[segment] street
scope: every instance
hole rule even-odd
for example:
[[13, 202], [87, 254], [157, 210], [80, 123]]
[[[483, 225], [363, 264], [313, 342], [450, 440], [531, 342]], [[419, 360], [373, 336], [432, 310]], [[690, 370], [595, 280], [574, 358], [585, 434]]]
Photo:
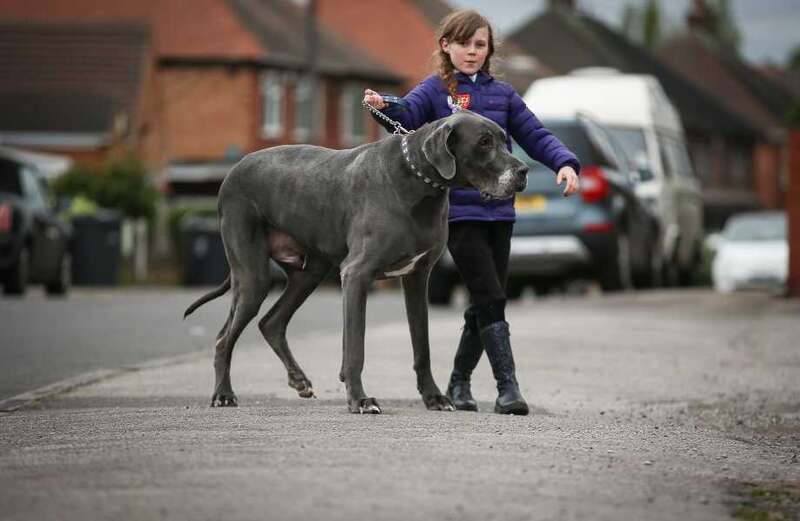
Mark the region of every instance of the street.
[[[211, 353], [215, 336], [224, 321], [230, 302], [228, 295], [207, 304], [186, 321], [181, 320], [187, 306], [211, 288], [170, 290], [154, 289], [140, 289], [132, 290], [75, 288], [66, 299], [46, 298], [40, 288], [34, 288], [24, 299], [0, 298], [0, 325], [2, 348], [0, 352], [0, 400], [66, 378], [93, 370], [115, 368], [151, 359], [201, 350]], [[335, 287], [321, 287], [297, 313], [290, 326], [290, 332], [341, 331], [341, 294]], [[375, 293], [369, 310], [371, 322], [378, 323], [396, 320], [405, 316], [403, 300], [392, 293]], [[254, 322], [244, 333], [240, 343], [261, 343], [267, 348]], [[269, 295], [262, 308], [264, 314], [281, 293], [279, 287]]]
[[[370, 294], [364, 381], [367, 393], [377, 398], [385, 414], [364, 416], [348, 414], [338, 373], [341, 360], [340, 309], [317, 310], [311, 321], [331, 326], [297, 328], [288, 336], [296, 357], [313, 382], [318, 398], [305, 401], [286, 385], [286, 372], [251, 324], [233, 356], [232, 382], [241, 400], [238, 409], [208, 408], [213, 380], [210, 348], [180, 361], [143, 367], [29, 405], [0, 417], [0, 519], [49, 519], [503, 519], [768, 519], [770, 513], [796, 520], [800, 506], [800, 403], [798, 333], [799, 302], [750, 292], [724, 297], [702, 289], [577, 298], [528, 299], [509, 305], [508, 313], [521, 388], [533, 408], [530, 417], [506, 417], [490, 413], [496, 392], [485, 357], [473, 377], [480, 413], [426, 411], [416, 392], [408, 330], [397, 291]], [[457, 307], [431, 313], [432, 366], [440, 388], [445, 388], [461, 322]], [[216, 324], [225, 310], [202, 308], [184, 327]], [[158, 298], [180, 311], [197, 293], [178, 292]], [[151, 331], [161, 324], [154, 309], [137, 322]], [[337, 296], [334, 291], [312, 297], [308, 309]]]

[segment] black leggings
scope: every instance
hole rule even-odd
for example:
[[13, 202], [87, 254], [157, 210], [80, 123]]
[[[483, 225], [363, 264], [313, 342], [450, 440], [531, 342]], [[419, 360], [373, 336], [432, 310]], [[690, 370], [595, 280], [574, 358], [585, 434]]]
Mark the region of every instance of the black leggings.
[[[510, 245], [513, 223], [505, 222], [462, 221], [449, 224], [449, 250], [469, 292], [472, 308], [477, 319], [477, 325], [480, 329], [492, 323], [505, 320], [506, 289]], [[467, 326], [472, 326], [467, 318]]]

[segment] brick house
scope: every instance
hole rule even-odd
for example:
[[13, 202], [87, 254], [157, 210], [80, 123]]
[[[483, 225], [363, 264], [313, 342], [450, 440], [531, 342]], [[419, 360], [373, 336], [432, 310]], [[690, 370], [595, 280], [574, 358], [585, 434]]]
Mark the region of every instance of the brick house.
[[[151, 64], [139, 69], [132, 95], [111, 102], [113, 144], [121, 141], [138, 151], [159, 176], [159, 180], [174, 195], [214, 194], [232, 163], [251, 150], [285, 143], [312, 142], [331, 147], [351, 146], [377, 138], [381, 131], [359, 104], [365, 86], [396, 89], [402, 78], [319, 23], [317, 30], [318, 51], [316, 63], [319, 81], [312, 93], [305, 73], [309, 62], [306, 33], [308, 27], [305, 9], [289, 0], [122, 0], [114, 2], [95, 0], [36, 0], [0, 0], [0, 20], [8, 26], [47, 25], [55, 31], [64, 24], [72, 24], [71, 41], [86, 37], [79, 27], [99, 27], [108, 23], [142, 26], [139, 63]], [[50, 116], [47, 131], [71, 130], [69, 118]], [[69, 57], [71, 62], [89, 61], [96, 46], [89, 44]], [[44, 143], [28, 143], [25, 149], [50, 150]], [[56, 84], [46, 92], [63, 96], [67, 92]], [[33, 86], [16, 86], [18, 93], [35, 92]], [[81, 159], [78, 151], [60, 147], [64, 152]], [[132, 67], [119, 62], [114, 65], [129, 72]], [[64, 106], [75, 102], [76, 97], [60, 101]], [[106, 149], [97, 145], [93, 153], [102, 154]], [[310, 114], [311, 98], [317, 114]], [[93, 105], [91, 111], [103, 112]]]
[[[730, 110], [744, 119], [760, 132], [749, 157], [734, 158], [733, 173], [740, 184], [756, 191], [760, 206], [771, 209], [783, 207], [788, 183], [787, 115], [793, 96], [789, 89], [743, 61], [731, 50], [724, 47], [708, 36], [715, 21], [711, 12], [702, 1], [696, 0], [687, 15], [688, 31], [665, 41], [659, 48], [659, 57], [699, 88], [710, 95], [715, 96]], [[710, 180], [712, 186], [720, 186], [719, 171], [717, 177]]]

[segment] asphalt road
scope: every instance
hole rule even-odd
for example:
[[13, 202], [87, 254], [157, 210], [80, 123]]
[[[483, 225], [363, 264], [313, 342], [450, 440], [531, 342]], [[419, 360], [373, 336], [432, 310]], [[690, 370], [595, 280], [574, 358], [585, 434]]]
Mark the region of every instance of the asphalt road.
[[[23, 298], [0, 298], [0, 399], [35, 389], [59, 380], [97, 369], [110, 369], [137, 363], [154, 358], [213, 348], [213, 340], [227, 315], [230, 299], [226, 295], [201, 307], [186, 321], [182, 320], [183, 312], [188, 305], [209, 289], [74, 289], [66, 299], [48, 299], [37, 287]], [[341, 293], [336, 287], [320, 287], [298, 311], [290, 324], [289, 333], [341, 332]], [[372, 325], [405, 318], [405, 309], [400, 291], [375, 291], [369, 296], [368, 319]], [[264, 343], [254, 321], [242, 335], [240, 343]], [[261, 307], [264, 313], [277, 298], [280, 291], [274, 291]]]
[[[373, 294], [371, 309], [400, 319], [367, 325], [364, 385], [383, 407], [383, 415], [353, 415], [346, 411], [344, 387], [337, 377], [341, 360], [339, 331], [294, 331], [289, 338], [294, 354], [314, 384], [318, 399], [302, 399], [287, 385], [285, 368], [257, 337], [246, 338], [234, 354], [232, 381], [241, 401], [239, 408], [209, 408], [213, 379], [208, 353], [197, 353], [166, 364], [149, 365], [0, 414], [0, 519], [25, 521], [46, 519], [353, 520], [661, 520], [800, 519], [800, 354], [798, 350], [800, 302], [755, 294], [720, 295], [695, 290], [647, 292], [607, 297], [530, 299], [508, 306], [518, 377], [533, 414], [521, 418], [491, 413], [496, 391], [489, 366], [483, 358], [473, 376], [473, 388], [480, 407], [479, 413], [426, 411], [415, 388], [408, 331], [396, 293]], [[431, 364], [438, 384], [445, 386], [461, 324], [456, 309], [431, 314]], [[338, 309], [313, 319], [338, 321]]]

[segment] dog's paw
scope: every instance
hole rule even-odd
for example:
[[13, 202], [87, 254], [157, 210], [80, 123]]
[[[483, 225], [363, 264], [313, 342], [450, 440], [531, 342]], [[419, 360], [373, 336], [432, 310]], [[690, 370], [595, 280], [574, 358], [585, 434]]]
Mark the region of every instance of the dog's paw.
[[374, 398], [365, 398], [358, 400], [353, 400], [349, 401], [348, 406], [351, 413], [364, 414], [381, 414], [382, 410]]
[[231, 392], [219, 392], [221, 393], [216, 393], [212, 396], [211, 407], [238, 407], [238, 400], [235, 394]]
[[456, 410], [454, 406], [450, 399], [444, 395], [439, 394], [435, 395], [425, 396], [424, 395], [423, 400], [427, 409], [429, 410], [452, 411]]
[[293, 378], [290, 375], [289, 380], [289, 386], [297, 390], [299, 396], [303, 398], [311, 398], [316, 396], [313, 389], [312, 384], [307, 378], [303, 377]]

